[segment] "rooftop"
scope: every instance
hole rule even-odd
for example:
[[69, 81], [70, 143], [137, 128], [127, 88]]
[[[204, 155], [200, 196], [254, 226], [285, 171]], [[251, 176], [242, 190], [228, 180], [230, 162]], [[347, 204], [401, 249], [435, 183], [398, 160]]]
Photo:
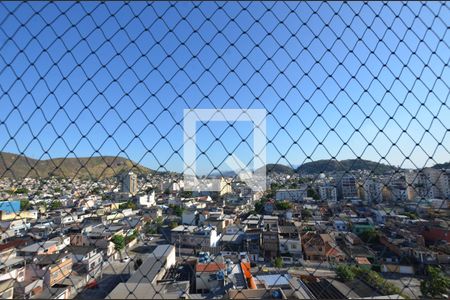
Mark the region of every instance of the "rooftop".
[[224, 263], [210, 262], [208, 263], [197, 263], [195, 270], [199, 273], [208, 272], [216, 272], [220, 270], [224, 270], [226, 266]]

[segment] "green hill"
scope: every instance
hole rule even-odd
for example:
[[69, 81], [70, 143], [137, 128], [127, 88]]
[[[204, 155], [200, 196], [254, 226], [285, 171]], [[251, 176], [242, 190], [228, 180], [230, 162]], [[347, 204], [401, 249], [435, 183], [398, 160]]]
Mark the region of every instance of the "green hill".
[[294, 169], [291, 167], [285, 165], [279, 164], [270, 164], [266, 165], [266, 172], [269, 173], [275, 173], [288, 174], [292, 174], [294, 173]]
[[121, 157], [103, 156], [84, 158], [61, 158], [42, 160], [38, 160], [19, 155], [4, 152], [0, 152], [0, 177], [21, 178], [27, 177], [36, 178], [44, 178], [52, 176], [57, 176], [69, 178], [97, 178], [99, 179], [113, 177], [123, 172], [127, 172], [132, 171], [138, 174], [147, 174], [152, 172], [152, 170], [137, 164], [130, 160]]
[[317, 174], [325, 172], [341, 172], [357, 170], [365, 170], [372, 171], [376, 174], [382, 174], [387, 172], [396, 170], [397, 168], [395, 166], [391, 166], [384, 164], [362, 159], [350, 159], [341, 161], [335, 160], [322, 160], [311, 162], [306, 163], [297, 168], [297, 172], [304, 174]]
[[[265, 166], [266, 170], [266, 174], [275, 173], [285, 174], [289, 174], [290, 175], [294, 173], [294, 169], [288, 166], [280, 164], [268, 164]], [[262, 168], [260, 168], [255, 170], [255, 174], [259, 174], [262, 172]]]

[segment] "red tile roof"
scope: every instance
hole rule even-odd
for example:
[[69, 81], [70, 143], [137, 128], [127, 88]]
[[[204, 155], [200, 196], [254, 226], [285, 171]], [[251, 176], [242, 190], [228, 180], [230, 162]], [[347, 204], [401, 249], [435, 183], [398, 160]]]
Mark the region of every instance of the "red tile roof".
[[225, 269], [225, 264], [223, 263], [209, 262], [211, 263], [197, 263], [196, 268], [196, 272], [217, 272], [217, 271]]

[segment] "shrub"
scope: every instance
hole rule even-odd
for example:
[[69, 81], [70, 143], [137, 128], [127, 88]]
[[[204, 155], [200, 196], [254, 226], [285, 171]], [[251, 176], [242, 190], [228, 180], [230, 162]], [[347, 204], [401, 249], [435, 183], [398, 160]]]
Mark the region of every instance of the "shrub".
[[420, 287], [422, 294], [427, 297], [436, 298], [441, 297], [449, 291], [450, 287], [450, 278], [445, 275], [439, 268], [430, 266], [427, 269], [427, 273], [428, 275], [425, 280], [421, 282]]
[[339, 278], [343, 281], [345, 282], [354, 280], [356, 276], [356, 275], [352, 267], [347, 265], [339, 265], [336, 269], [336, 273], [338, 277]]

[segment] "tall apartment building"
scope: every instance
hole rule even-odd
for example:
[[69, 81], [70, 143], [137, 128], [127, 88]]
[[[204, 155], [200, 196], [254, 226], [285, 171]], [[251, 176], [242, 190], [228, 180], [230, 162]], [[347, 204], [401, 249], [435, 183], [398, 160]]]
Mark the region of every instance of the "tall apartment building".
[[342, 195], [343, 199], [356, 198], [358, 197], [358, 192], [356, 178], [351, 175], [347, 175], [342, 177], [341, 182], [341, 187]]
[[442, 198], [446, 199], [450, 199], [450, 169], [446, 169], [448, 170], [442, 170], [442, 173], [440, 177], [440, 183], [439, 181], [440, 190], [442, 194]]
[[388, 185], [387, 193], [386, 198], [391, 201], [398, 202], [402, 202], [408, 200], [407, 185], [406, 187], [405, 181], [398, 179], [396, 179], [389, 182]]
[[363, 185], [364, 199], [369, 203], [378, 203], [382, 202], [383, 198], [383, 190], [384, 186], [383, 183], [370, 179], [368, 179], [364, 181]]
[[324, 185], [326, 186], [320, 186], [319, 189], [320, 199], [323, 201], [332, 202], [336, 202], [337, 200], [337, 191], [336, 187], [328, 185]]
[[424, 168], [426, 169], [419, 170], [409, 171], [405, 173], [405, 177], [407, 185], [407, 192], [409, 200], [420, 199], [424, 198], [426, 199], [447, 198], [449, 195], [448, 191], [449, 181], [449, 172], [445, 170], [441, 170], [430, 168]]
[[134, 195], [136, 195], [138, 191], [138, 186], [137, 175], [132, 172], [129, 172], [129, 173], [123, 176], [121, 180], [122, 187], [121, 188], [121, 192], [128, 193]]

